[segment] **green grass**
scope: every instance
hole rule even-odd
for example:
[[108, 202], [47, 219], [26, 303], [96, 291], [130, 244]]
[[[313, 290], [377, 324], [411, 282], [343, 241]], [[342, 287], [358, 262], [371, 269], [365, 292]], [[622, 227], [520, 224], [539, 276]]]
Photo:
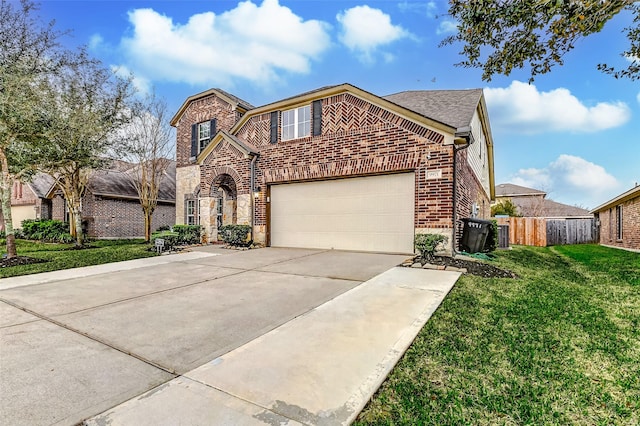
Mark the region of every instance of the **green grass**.
[[[152, 251], [147, 251], [149, 245], [140, 240], [98, 240], [90, 243], [91, 248], [79, 250], [69, 250], [74, 244], [60, 244], [44, 243], [22, 240], [17, 240], [17, 250], [19, 256], [25, 256], [47, 260], [47, 262], [35, 264], [14, 266], [0, 269], [0, 277], [7, 277], [31, 274], [78, 267], [94, 265], [154, 256], [157, 255]], [[0, 240], [2, 247], [0, 254], [6, 254], [5, 240]]]
[[640, 424], [640, 254], [592, 245], [546, 248], [519, 247], [498, 254], [496, 265], [515, 271], [522, 279], [489, 279], [470, 276], [462, 277], [354, 424], [423, 425], [627, 425]]

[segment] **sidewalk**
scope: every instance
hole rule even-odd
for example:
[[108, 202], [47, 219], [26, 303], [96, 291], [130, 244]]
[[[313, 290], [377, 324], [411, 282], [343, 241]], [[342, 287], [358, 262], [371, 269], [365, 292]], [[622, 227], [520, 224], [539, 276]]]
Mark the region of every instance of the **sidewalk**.
[[174, 425], [179, 424], [202, 425], [256, 425], [273, 424], [338, 425], [351, 423], [384, 380], [461, 275], [455, 272], [395, 267], [234, 350], [118, 406], [86, 421], [87, 425]]

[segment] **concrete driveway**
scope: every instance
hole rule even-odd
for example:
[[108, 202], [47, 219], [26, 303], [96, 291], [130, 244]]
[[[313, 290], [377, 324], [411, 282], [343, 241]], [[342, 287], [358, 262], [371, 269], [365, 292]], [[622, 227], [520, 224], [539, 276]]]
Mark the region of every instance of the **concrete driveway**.
[[408, 256], [332, 251], [270, 248], [246, 251], [206, 248], [200, 251], [88, 268], [0, 280], [0, 425], [73, 425], [140, 395], [210, 362], [301, 316], [401, 263]]

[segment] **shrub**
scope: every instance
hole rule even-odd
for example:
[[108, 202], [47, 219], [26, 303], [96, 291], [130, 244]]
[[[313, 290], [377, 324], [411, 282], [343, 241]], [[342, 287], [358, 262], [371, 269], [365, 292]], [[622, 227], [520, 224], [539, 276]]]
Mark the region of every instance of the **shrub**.
[[155, 232], [170, 231], [171, 229], [171, 227], [167, 225], [162, 225], [158, 227]]
[[151, 242], [155, 247], [156, 239], [160, 238], [164, 240], [164, 245], [163, 250], [168, 251], [172, 251], [179, 243], [180, 236], [177, 232], [167, 231], [163, 231], [161, 232], [157, 232], [152, 234]]
[[68, 232], [69, 226], [67, 223], [57, 220], [39, 220], [27, 219], [22, 221], [22, 235], [25, 239], [36, 240], [47, 242], [68, 243], [73, 241], [73, 237]]
[[489, 232], [487, 236], [483, 250], [485, 252], [492, 252], [496, 250], [498, 246], [499, 242], [498, 237], [498, 225], [496, 220], [491, 220], [492, 224], [489, 228]]
[[224, 225], [218, 230], [221, 237], [224, 242], [232, 246], [247, 247], [252, 244], [252, 240], [249, 239], [250, 225]]
[[437, 249], [440, 244], [444, 244], [449, 240], [446, 236], [438, 234], [417, 234], [414, 240], [416, 249], [419, 251], [422, 260], [425, 261], [433, 258]]
[[172, 231], [178, 234], [179, 239], [179, 243], [187, 245], [192, 244], [197, 244], [201, 242], [202, 227], [199, 225], [173, 225]]

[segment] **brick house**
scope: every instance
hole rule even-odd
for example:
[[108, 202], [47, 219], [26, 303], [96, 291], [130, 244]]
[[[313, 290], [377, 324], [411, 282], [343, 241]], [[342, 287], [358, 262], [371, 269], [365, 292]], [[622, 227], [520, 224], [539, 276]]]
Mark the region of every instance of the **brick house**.
[[409, 91], [381, 97], [347, 84], [318, 89], [259, 107], [254, 106], [220, 89], [213, 89], [188, 97], [171, 121], [177, 130], [176, 223], [200, 223], [210, 241], [216, 240], [218, 226], [234, 223], [251, 225], [253, 241], [269, 246], [300, 247], [412, 253], [415, 233], [439, 233], [447, 236], [451, 246], [454, 222], [460, 227], [460, 218], [472, 216], [488, 219], [494, 191], [492, 135], [482, 90]]
[[496, 185], [495, 196], [495, 204], [503, 200], [510, 200], [518, 209], [518, 214], [524, 217], [568, 218], [590, 218], [594, 216], [586, 209], [557, 202], [547, 198], [547, 193], [543, 191], [509, 183], [504, 183]]
[[[53, 184], [53, 178], [45, 174], [38, 174], [29, 182], [15, 181], [12, 188], [11, 199], [12, 222], [14, 229], [21, 228], [22, 221], [26, 219], [33, 219], [50, 216], [50, 205], [45, 197]], [[0, 208], [0, 230], [4, 230], [4, 217]]]
[[[144, 237], [144, 219], [137, 192], [127, 174], [135, 165], [116, 161], [111, 168], [94, 172], [90, 178], [86, 192], [83, 198], [83, 227], [87, 235], [92, 238], [133, 238]], [[64, 198], [51, 176], [39, 173], [29, 183], [15, 182], [12, 194], [12, 221], [16, 229], [21, 227], [22, 219], [54, 219], [68, 222], [68, 212]], [[158, 205], [153, 215], [152, 230], [162, 226], [173, 226], [175, 217], [175, 162], [172, 162], [161, 185]]]
[[600, 244], [635, 250], [640, 250], [640, 186], [636, 185], [635, 187], [625, 192], [595, 208], [590, 212], [595, 214], [596, 218], [599, 222], [599, 240]]

